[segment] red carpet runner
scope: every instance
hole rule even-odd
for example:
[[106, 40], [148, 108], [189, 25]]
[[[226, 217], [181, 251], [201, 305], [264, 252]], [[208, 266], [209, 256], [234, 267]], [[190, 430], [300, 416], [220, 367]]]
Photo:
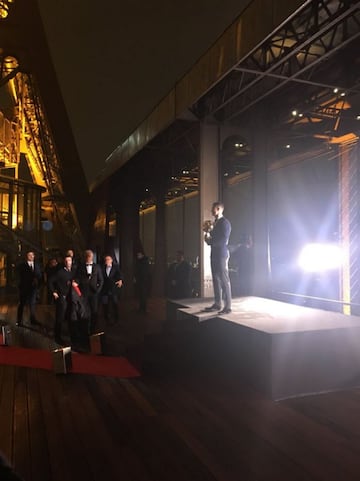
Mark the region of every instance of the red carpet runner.
[[[112, 357], [89, 355], [80, 354], [72, 352], [72, 367], [71, 372], [76, 373], [88, 374], [104, 376], [128, 378], [141, 376], [139, 372], [125, 357]], [[50, 370], [53, 370], [52, 353], [48, 351], [9, 346], [0, 346], [0, 364]]]

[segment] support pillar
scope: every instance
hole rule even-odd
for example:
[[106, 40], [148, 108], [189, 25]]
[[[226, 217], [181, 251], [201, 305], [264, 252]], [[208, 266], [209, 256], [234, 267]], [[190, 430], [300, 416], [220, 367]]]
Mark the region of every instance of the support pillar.
[[155, 196], [156, 196], [156, 209], [155, 232], [155, 262], [153, 276], [153, 282], [152, 291], [155, 296], [165, 296], [165, 287], [167, 268], [167, 254], [166, 231], [166, 208], [165, 199], [166, 189], [167, 187], [165, 182], [157, 185]]
[[213, 220], [211, 213], [212, 203], [219, 200], [219, 144], [220, 130], [218, 125], [201, 124], [200, 129], [199, 169], [200, 173], [199, 181], [200, 211], [199, 241], [200, 243], [200, 293], [201, 297], [213, 297], [213, 287], [210, 262], [210, 247], [204, 241], [204, 233], [202, 229], [205, 220]]
[[117, 230], [118, 228], [117, 237], [118, 235], [120, 249], [119, 260], [120, 267], [124, 275], [124, 295], [131, 298], [134, 294], [134, 285], [133, 281], [134, 277], [134, 272], [135, 252], [138, 247], [139, 241], [139, 202], [137, 196], [127, 193], [121, 197], [120, 209], [117, 214], [118, 224]]
[[268, 228], [268, 192], [267, 179], [269, 158], [271, 154], [270, 149], [270, 134], [268, 125], [258, 113], [253, 126], [253, 173], [252, 177], [253, 185], [253, 260], [254, 273], [253, 278], [253, 295], [261, 297], [267, 297], [270, 292], [270, 287], [269, 283], [270, 275], [269, 247]]

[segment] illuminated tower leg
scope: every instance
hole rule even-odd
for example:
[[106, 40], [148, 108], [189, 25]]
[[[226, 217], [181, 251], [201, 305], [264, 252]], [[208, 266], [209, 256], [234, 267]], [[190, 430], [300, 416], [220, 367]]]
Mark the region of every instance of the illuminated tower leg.
[[202, 124], [200, 130], [200, 151], [199, 155], [200, 173], [200, 183], [199, 187], [200, 203], [200, 225], [198, 226], [200, 239], [200, 291], [201, 297], [213, 297], [213, 287], [210, 263], [210, 248], [204, 241], [204, 234], [202, 230], [202, 226], [205, 220], [212, 219], [211, 210], [212, 203], [218, 200], [219, 192], [219, 127], [215, 125]]

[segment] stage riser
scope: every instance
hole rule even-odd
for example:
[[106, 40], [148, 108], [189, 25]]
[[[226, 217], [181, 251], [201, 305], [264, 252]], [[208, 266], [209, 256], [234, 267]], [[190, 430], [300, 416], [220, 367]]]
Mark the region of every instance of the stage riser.
[[[266, 325], [262, 320], [258, 325], [266, 326], [268, 332], [249, 326], [248, 312], [243, 310], [225, 317], [217, 317], [217, 313], [205, 314], [191, 303], [184, 309], [184, 302], [172, 305], [173, 313], [178, 323], [197, 325], [200, 332], [200, 338], [206, 348], [210, 360], [224, 365], [228, 364], [237, 367], [234, 383], [237, 375], [247, 379], [250, 384], [270, 398], [277, 400], [324, 392], [360, 387], [360, 319], [338, 314], [338, 327], [334, 328], [334, 313], [297, 306], [289, 306], [290, 312], [298, 314], [294, 322], [294, 332], [288, 331], [291, 324], [291, 316], [283, 321], [283, 330], [281, 326], [285, 305], [276, 301], [266, 300], [265, 305], [271, 306], [271, 321], [269, 313], [264, 310], [259, 311], [259, 316], [266, 319]], [[315, 328], [309, 322], [309, 314], [322, 328]], [[276, 319], [274, 312], [278, 306], [280, 315]], [[252, 324], [257, 325], [256, 312]], [[302, 322], [305, 330], [298, 329]], [[322, 321], [328, 317], [329, 322]]]

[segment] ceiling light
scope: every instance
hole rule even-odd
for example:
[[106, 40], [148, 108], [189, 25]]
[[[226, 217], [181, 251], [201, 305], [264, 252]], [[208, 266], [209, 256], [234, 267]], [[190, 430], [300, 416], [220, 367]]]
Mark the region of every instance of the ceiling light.
[[334, 94], [338, 93], [339, 89], [338, 88], [334, 88], [333, 91], [333, 93], [336, 93]]
[[289, 144], [285, 145], [286, 150], [287, 149], [290, 149], [292, 147], [290, 146], [292, 145]]
[[224, 173], [224, 176], [227, 177], [229, 175], [226, 171], [226, 173]]
[[297, 110], [293, 110], [292, 112], [292, 116], [297, 116], [298, 113]]
[[344, 92], [343, 92], [339, 95], [342, 97], [343, 97], [347, 94]]
[[303, 115], [304, 114], [300, 113], [299, 112], [298, 117], [303, 117]]
[[360, 115], [357, 115], [356, 119], [359, 120], [360, 120]]

